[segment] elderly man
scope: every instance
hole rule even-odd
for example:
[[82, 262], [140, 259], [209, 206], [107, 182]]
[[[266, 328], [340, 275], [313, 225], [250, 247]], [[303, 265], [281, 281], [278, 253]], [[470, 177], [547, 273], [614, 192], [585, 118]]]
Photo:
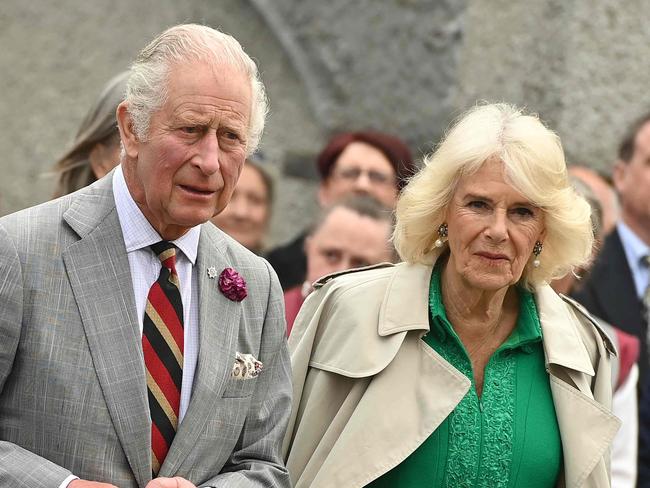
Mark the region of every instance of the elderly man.
[[373, 198], [368, 196], [350, 196], [324, 209], [309, 233], [305, 241], [305, 251], [307, 258], [306, 282], [284, 292], [287, 329], [289, 334], [301, 306], [307, 296], [312, 290], [312, 283], [323, 276], [340, 271], [387, 262], [395, 262], [396, 254], [390, 240], [392, 229], [392, 213]]
[[186, 25], [169, 28], [141, 52], [132, 67], [125, 101], [118, 107], [117, 116], [123, 148], [120, 167], [91, 186], [61, 199], [0, 219], [0, 485], [16, 487], [209, 487], [290, 486], [279, 452], [290, 407], [290, 378], [280, 286], [270, 266], [211, 225], [202, 225], [227, 205], [247, 154], [254, 150], [263, 130], [266, 101], [256, 67], [234, 38], [204, 26]]
[[[321, 178], [318, 190], [318, 200], [321, 208], [328, 207], [337, 201], [350, 195], [367, 195], [373, 197], [388, 208], [393, 209], [399, 192], [408, 178], [416, 171], [410, 150], [403, 141], [393, 135], [373, 131], [342, 132], [334, 136], [323, 149], [317, 159], [317, 167]], [[304, 252], [306, 232], [303, 232], [292, 241], [271, 251], [268, 256], [269, 261], [277, 272], [282, 286], [286, 290], [304, 282], [307, 269], [307, 260]]]

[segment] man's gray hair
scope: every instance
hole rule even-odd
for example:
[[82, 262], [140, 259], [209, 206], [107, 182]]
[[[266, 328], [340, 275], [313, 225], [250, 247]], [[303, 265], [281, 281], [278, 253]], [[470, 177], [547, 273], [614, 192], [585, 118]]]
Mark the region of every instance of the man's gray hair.
[[251, 85], [252, 104], [247, 139], [247, 154], [253, 153], [257, 147], [263, 132], [268, 106], [265, 90], [255, 63], [245, 52], [237, 40], [230, 36], [210, 27], [194, 24], [172, 26], [157, 37], [139, 53], [131, 68], [131, 74], [127, 87], [126, 99], [136, 135], [142, 140], [147, 139], [152, 114], [161, 108], [166, 101], [167, 93], [168, 74], [172, 65], [189, 61], [207, 62], [213, 64], [225, 64], [239, 69], [249, 78]]

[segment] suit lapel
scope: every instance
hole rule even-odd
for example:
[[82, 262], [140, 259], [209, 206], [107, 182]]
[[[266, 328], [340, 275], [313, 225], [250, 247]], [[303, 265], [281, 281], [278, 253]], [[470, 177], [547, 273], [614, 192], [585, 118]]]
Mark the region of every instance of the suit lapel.
[[198, 284], [199, 328], [199, 356], [192, 389], [192, 395], [187, 412], [180, 425], [169, 452], [160, 470], [160, 476], [172, 476], [177, 472], [192, 450], [210, 415], [217, 407], [217, 403], [231, 374], [235, 356], [235, 348], [241, 313], [241, 303], [229, 300], [219, 291], [218, 278], [211, 279], [206, 272], [209, 267], [215, 267], [219, 275], [224, 268], [233, 266], [223, 252], [226, 242], [210, 224], [204, 224], [201, 229], [195, 272]]
[[64, 220], [80, 235], [80, 239], [63, 252], [63, 258], [80, 314], [96, 372], [116, 432], [132, 470], [140, 485], [144, 486], [151, 476], [149, 412], [146, 394], [144, 365], [129, 264], [112, 193], [112, 179], [109, 175], [94, 186], [95, 192], [89, 191], [81, 194], [64, 215]]
[[619, 328], [638, 337], [642, 337], [642, 331], [638, 325], [643, 323], [643, 313], [641, 303], [638, 299], [634, 282], [618, 231], [614, 230], [608, 237], [602, 252], [602, 266], [599, 273], [594, 278], [597, 283], [595, 292], [602, 307], [607, 313], [606, 319]]

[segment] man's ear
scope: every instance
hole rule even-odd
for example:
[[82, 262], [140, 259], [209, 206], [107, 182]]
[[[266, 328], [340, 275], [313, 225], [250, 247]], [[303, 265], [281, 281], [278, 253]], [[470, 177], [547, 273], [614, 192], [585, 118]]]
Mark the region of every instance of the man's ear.
[[116, 112], [116, 116], [121, 139], [126, 155], [132, 159], [136, 159], [138, 155], [139, 147], [140, 142], [135, 132], [131, 116], [128, 111], [128, 106], [125, 100], [118, 105]]

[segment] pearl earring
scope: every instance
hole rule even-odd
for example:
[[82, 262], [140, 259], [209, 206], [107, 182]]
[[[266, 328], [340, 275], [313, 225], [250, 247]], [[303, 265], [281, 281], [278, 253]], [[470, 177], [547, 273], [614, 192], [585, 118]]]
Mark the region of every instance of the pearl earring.
[[540, 261], [539, 256], [541, 254], [543, 247], [542, 243], [540, 241], [536, 241], [535, 245], [533, 249], [533, 256], [534, 254], [535, 258], [533, 261], [533, 267], [537, 268], [541, 265]]
[[436, 248], [440, 248], [443, 246], [447, 239], [448, 235], [448, 227], [446, 223], [443, 223], [439, 226], [438, 231], [438, 238], [435, 242], [434, 244]]

